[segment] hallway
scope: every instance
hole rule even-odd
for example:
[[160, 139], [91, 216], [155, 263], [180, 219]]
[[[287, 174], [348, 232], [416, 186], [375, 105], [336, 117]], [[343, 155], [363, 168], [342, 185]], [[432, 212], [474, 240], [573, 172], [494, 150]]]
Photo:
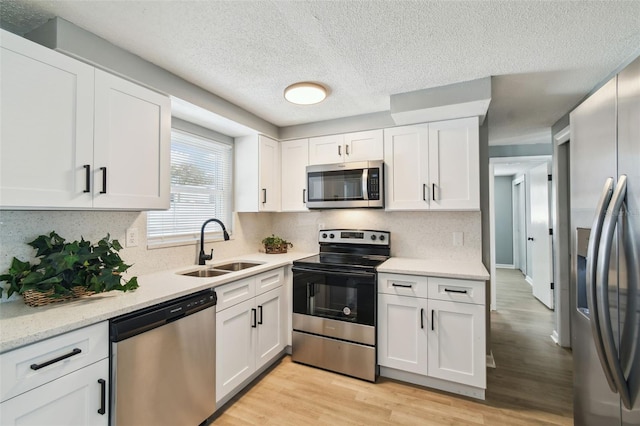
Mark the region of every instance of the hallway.
[[553, 312], [547, 309], [531, 295], [531, 289], [518, 270], [498, 270], [498, 311], [492, 313], [493, 352], [498, 368], [488, 368], [487, 400], [482, 401], [380, 378], [375, 384], [294, 363], [287, 356], [232, 401], [232, 405], [217, 415], [214, 425], [326, 425], [330, 424], [355, 425], [572, 425], [572, 353], [555, 345], [549, 337], [553, 328]]

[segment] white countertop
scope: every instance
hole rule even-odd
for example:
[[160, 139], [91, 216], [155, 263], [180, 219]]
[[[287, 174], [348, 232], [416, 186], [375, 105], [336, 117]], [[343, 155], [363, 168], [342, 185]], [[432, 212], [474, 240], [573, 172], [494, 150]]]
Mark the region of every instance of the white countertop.
[[378, 273], [396, 273], [451, 278], [477, 280], [485, 281], [491, 278], [484, 265], [479, 261], [473, 261], [435, 260], [408, 258], [392, 257], [377, 268]]
[[284, 254], [274, 254], [256, 253], [218, 261], [208, 266], [213, 266], [238, 261], [265, 262], [258, 266], [216, 277], [200, 278], [179, 275], [178, 272], [188, 272], [202, 267], [195, 265], [144, 275], [138, 277], [139, 288], [131, 292], [111, 291], [72, 301], [59, 303], [38, 307], [27, 306], [22, 300], [0, 303], [0, 353], [63, 333], [115, 317], [127, 313], [199, 291], [290, 264], [297, 259], [313, 255], [314, 253], [290, 252]]

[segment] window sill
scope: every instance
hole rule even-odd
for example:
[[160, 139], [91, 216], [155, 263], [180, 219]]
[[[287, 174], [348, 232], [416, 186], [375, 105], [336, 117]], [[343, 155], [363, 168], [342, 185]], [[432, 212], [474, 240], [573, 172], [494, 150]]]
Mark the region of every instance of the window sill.
[[[151, 250], [174, 247], [198, 245], [200, 244], [200, 237], [185, 236], [183, 237], [177, 236], [173, 238], [156, 238], [147, 242], [147, 250]], [[205, 244], [222, 241], [224, 241], [222, 233], [217, 233], [209, 236], [205, 235]], [[230, 240], [234, 240], [234, 236], [230, 234]]]

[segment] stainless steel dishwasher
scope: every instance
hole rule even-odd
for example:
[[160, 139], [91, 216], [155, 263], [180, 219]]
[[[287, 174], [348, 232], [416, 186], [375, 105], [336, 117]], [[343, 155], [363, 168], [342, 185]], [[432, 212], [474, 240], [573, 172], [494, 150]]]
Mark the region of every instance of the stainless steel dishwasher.
[[217, 299], [213, 288], [115, 318], [110, 321], [111, 356], [111, 402], [112, 412], [111, 424], [116, 426], [181, 425], [195, 426], [201, 423], [214, 413], [216, 406], [215, 386], [216, 310]]

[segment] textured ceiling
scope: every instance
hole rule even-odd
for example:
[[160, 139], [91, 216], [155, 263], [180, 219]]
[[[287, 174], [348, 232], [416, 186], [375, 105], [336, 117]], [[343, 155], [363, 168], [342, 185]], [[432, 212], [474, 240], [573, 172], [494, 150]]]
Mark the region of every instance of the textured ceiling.
[[[600, 81], [633, 54], [637, 54], [640, 43], [640, 1], [568, 2], [512, 1], [208, 1], [0, 1], [0, 26], [22, 35], [57, 15], [155, 64], [230, 101], [280, 127], [389, 110], [389, 95], [493, 76], [493, 94], [489, 112], [490, 144], [550, 141], [549, 127]], [[330, 87], [330, 97], [319, 105], [301, 107], [288, 104], [281, 95], [286, 85], [303, 80], [318, 81]]]

